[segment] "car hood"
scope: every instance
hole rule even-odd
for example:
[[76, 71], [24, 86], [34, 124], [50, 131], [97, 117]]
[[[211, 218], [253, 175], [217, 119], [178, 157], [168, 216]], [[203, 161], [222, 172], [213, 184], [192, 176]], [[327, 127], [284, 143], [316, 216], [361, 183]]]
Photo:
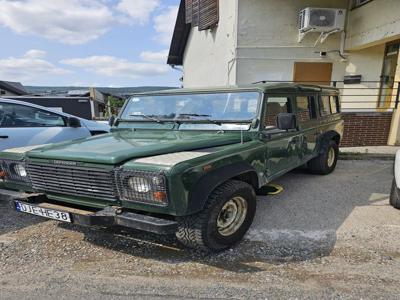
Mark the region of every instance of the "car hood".
[[[242, 142], [240, 132], [211, 132], [157, 131], [139, 131], [123, 130], [89, 138], [45, 146], [30, 151], [26, 154], [28, 158], [36, 158], [62, 160], [68, 160], [93, 163], [110, 164], [118, 164], [131, 159], [175, 152], [195, 150], [238, 143]], [[244, 141], [251, 140], [245, 134]]]

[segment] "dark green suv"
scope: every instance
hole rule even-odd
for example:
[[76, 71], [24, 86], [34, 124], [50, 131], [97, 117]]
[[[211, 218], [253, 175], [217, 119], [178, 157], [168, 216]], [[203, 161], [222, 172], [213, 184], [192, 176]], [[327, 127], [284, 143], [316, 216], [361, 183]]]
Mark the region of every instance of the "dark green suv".
[[56, 220], [86, 225], [101, 226], [119, 225], [157, 233], [174, 233], [183, 244], [190, 247], [214, 250], [226, 249], [241, 239], [251, 225], [256, 209], [256, 194], [264, 185], [291, 170], [306, 164], [312, 173], [327, 174], [334, 170], [338, 155], [338, 147], [343, 131], [343, 123], [340, 113], [339, 94], [336, 88], [291, 84], [256, 84], [251, 86], [205, 89], [183, 89], [136, 95], [128, 100], [117, 118], [112, 121], [113, 128], [110, 134], [37, 147], [10, 149], [0, 153], [2, 194], [10, 190], [24, 192], [13, 203], [17, 211], [38, 215]]

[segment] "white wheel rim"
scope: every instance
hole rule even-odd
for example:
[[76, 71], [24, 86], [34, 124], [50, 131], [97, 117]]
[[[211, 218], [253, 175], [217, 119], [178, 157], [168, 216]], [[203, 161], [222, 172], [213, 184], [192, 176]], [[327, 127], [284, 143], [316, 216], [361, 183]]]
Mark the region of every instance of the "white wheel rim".
[[229, 236], [236, 232], [240, 228], [244, 221], [246, 217], [247, 213], [247, 202], [244, 198], [240, 197], [234, 197], [224, 204], [217, 218], [217, 229], [219, 233], [223, 236]]
[[327, 161], [328, 167], [332, 167], [335, 161], [335, 154], [336, 156], [334, 148], [330, 148], [328, 152], [328, 159]]

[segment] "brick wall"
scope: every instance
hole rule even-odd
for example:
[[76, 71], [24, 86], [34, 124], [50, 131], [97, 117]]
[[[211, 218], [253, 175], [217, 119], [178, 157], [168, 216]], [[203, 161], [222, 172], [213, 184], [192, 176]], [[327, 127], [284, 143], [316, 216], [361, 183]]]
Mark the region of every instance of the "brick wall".
[[387, 145], [388, 138], [391, 124], [392, 116], [392, 112], [378, 113], [375, 112], [371, 113], [342, 113], [344, 121], [344, 136], [341, 142], [341, 147], [362, 146], [368, 146]]

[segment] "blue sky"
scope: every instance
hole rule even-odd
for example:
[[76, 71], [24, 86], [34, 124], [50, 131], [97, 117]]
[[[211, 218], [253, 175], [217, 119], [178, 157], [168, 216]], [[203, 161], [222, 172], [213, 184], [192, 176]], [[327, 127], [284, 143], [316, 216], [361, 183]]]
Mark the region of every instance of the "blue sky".
[[0, 80], [20, 81], [25, 85], [51, 85], [128, 86], [153, 85], [162, 85], [179, 86], [180, 73], [166, 65], [166, 58], [176, 17], [179, 0], [0, 0], [0, 36], [1, 40], [0, 55]]

